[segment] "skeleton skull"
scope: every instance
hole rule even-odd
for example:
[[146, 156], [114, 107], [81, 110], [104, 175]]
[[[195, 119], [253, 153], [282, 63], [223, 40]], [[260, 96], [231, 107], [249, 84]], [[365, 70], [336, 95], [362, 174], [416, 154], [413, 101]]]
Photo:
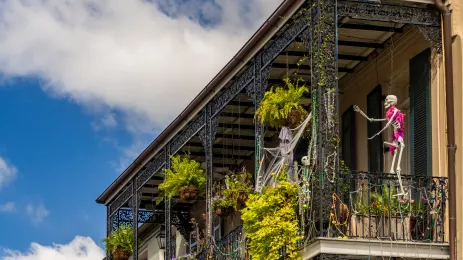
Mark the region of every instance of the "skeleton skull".
[[309, 166], [310, 164], [309, 158], [307, 156], [303, 156], [301, 161], [304, 166]]
[[387, 109], [391, 106], [395, 106], [397, 104], [397, 100], [398, 101], [396, 96], [394, 95], [388, 95], [385, 100], [384, 106], [386, 110]]

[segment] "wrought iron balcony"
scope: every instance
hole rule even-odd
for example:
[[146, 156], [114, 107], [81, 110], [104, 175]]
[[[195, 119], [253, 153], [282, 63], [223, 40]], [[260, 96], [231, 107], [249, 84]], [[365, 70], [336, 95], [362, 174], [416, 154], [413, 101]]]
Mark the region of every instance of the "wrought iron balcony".
[[447, 198], [447, 179], [442, 177], [430, 177], [402, 175], [402, 181], [405, 194], [401, 194], [397, 176], [393, 174], [358, 172], [352, 171], [347, 173], [341, 174], [331, 180], [324, 183], [314, 181], [313, 191], [307, 212], [310, 214], [306, 221], [305, 230], [305, 237], [309, 239], [316, 237], [339, 238], [356, 238], [401, 241], [415, 241], [439, 243], [444, 243], [445, 210]]

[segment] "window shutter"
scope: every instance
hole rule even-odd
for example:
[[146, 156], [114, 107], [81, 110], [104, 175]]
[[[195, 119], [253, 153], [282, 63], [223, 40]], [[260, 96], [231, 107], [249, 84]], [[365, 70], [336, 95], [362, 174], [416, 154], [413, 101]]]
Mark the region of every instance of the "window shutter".
[[[368, 141], [368, 152], [369, 172], [383, 173], [383, 145], [382, 143], [383, 141], [381, 137], [376, 137]], [[384, 118], [382, 111], [383, 106], [382, 91], [381, 85], [378, 85], [375, 89], [368, 94], [367, 99], [367, 113], [368, 117], [376, 119]], [[370, 137], [382, 130], [382, 122], [368, 122], [367, 133], [369, 138]]]
[[410, 120], [410, 143], [412, 147], [410, 147], [411, 161], [411, 174], [422, 176], [430, 176], [431, 174], [432, 159], [431, 138], [430, 99], [431, 77], [431, 49], [427, 49], [410, 60], [409, 64], [410, 68]]
[[348, 168], [352, 170], [356, 170], [356, 153], [355, 120], [355, 116], [354, 111], [352, 105], [343, 113], [342, 118], [342, 158], [345, 164]]

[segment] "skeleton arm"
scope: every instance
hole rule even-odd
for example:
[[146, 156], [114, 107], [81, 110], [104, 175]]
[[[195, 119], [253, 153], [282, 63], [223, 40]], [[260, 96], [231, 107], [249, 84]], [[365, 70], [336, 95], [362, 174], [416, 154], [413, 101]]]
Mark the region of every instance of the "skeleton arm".
[[393, 120], [398, 111], [398, 109], [395, 109], [395, 110], [392, 116], [391, 117], [391, 118], [386, 124], [384, 128], [379, 132], [372, 136], [373, 137], [368, 138], [368, 140], [370, 140], [379, 135], [385, 130], [392, 124], [393, 124]]
[[354, 111], [358, 112], [369, 121], [372, 122], [376, 122], [385, 121], [388, 119], [384, 118], [379, 119], [369, 118], [362, 110], [361, 112], [360, 108], [356, 105], [353, 106]]

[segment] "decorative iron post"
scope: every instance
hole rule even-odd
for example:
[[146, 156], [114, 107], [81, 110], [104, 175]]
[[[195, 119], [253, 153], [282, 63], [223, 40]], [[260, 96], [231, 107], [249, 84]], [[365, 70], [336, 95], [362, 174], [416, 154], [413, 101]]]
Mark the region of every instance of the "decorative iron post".
[[[262, 62], [262, 55], [260, 54], [255, 57], [254, 62], [254, 68], [255, 74], [253, 88], [254, 86], [254, 91], [252, 99], [253, 99], [255, 108], [255, 112], [256, 112], [263, 97], [263, 93], [264, 91], [262, 87], [262, 80], [261, 82], [262, 76], [261, 70]], [[260, 167], [262, 146], [264, 145], [264, 139], [262, 136], [263, 131], [262, 128], [263, 127], [260, 120], [256, 120], [255, 123], [255, 176], [257, 182], [258, 171], [259, 173]]]
[[[112, 223], [111, 219], [112, 220], [111, 216], [110, 207], [111, 204], [110, 204], [106, 206], [107, 214], [106, 220], [107, 222], [107, 227], [106, 237], [108, 238], [112, 230], [111, 231]], [[107, 249], [106, 251], [106, 260], [109, 260], [110, 258], [110, 253]]]
[[317, 196], [314, 207], [318, 211], [320, 236], [323, 236], [324, 225], [328, 220], [329, 210], [327, 206], [330, 205], [330, 196], [335, 190], [334, 180], [338, 170], [338, 160], [339, 155], [338, 150], [339, 143], [338, 122], [338, 105], [337, 70], [337, 11], [336, 6], [337, 0], [315, 0], [315, 5], [311, 12], [311, 30], [313, 30], [313, 34], [306, 35], [306, 38], [312, 38], [311, 46], [312, 64], [312, 95], [314, 95], [313, 101], [317, 103], [312, 106], [318, 111], [313, 111], [316, 118], [317, 128], [317, 149], [320, 180], [314, 184], [314, 191], [319, 191], [314, 193]]
[[213, 234], [212, 223], [212, 197], [213, 175], [213, 145], [216, 133], [218, 121], [218, 116], [221, 114], [214, 113], [216, 116], [212, 117], [213, 113], [212, 108], [212, 103], [208, 103], [205, 109], [205, 124], [204, 128], [199, 131], [199, 137], [203, 145], [205, 150], [206, 162], [206, 230], [207, 246], [209, 246]]
[[138, 218], [139, 204], [139, 200], [136, 178], [133, 178], [131, 188], [132, 186], [132, 197], [130, 201], [129, 202], [132, 209], [133, 226], [134, 238], [134, 247], [133, 260], [138, 260]]
[[[167, 260], [171, 259], [172, 254], [171, 249], [171, 236], [172, 238], [171, 229], [171, 200], [167, 195], [165, 198], [165, 240], [166, 238], [165, 245], [165, 259]], [[170, 143], [166, 145], [165, 158], [166, 161], [165, 164], [166, 169], [170, 168], [171, 164], [170, 153]]]

